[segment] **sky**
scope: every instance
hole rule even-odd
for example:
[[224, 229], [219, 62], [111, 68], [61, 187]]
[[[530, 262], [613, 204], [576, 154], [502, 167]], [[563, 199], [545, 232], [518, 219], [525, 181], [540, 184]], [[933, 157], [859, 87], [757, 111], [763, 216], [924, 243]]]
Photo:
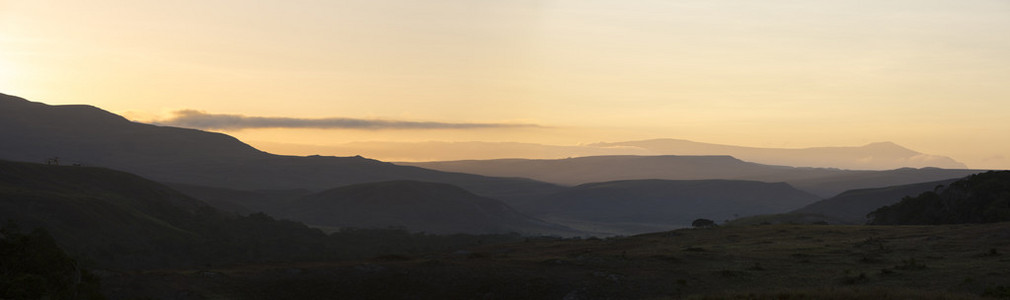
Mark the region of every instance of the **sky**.
[[360, 141], [462, 141], [519, 142], [564, 145], [662, 138], [758, 147], [856, 146], [888, 140], [923, 153], [951, 156], [973, 168], [1010, 169], [1010, 10], [1006, 0], [884, 0], [728, 1], [472, 0], [312, 0], [266, 1], [231, 0], [171, 1], [101, 0], [84, 1], [0, 0], [0, 92], [50, 104], [91, 104], [135, 120], [226, 132], [252, 144], [332, 145]]

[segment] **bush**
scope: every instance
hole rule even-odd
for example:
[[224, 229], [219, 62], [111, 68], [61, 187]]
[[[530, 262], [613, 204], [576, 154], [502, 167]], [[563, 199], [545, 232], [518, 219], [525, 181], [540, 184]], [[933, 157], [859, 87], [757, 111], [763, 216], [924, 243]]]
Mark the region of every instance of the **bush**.
[[700, 228], [715, 227], [716, 223], [712, 220], [708, 219], [701, 218], [697, 219], [692, 222], [692, 226], [696, 228]]
[[100, 293], [98, 279], [80, 267], [76, 260], [69, 258], [45, 229], [37, 229], [28, 234], [21, 233], [15, 223], [11, 222], [0, 229], [0, 274], [5, 275], [0, 278], [0, 299], [105, 299]]

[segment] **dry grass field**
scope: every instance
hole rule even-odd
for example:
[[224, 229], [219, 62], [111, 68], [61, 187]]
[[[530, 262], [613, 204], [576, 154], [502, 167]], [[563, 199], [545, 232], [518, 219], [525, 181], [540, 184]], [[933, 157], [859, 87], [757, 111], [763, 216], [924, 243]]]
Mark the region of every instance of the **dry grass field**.
[[679, 230], [635, 236], [603, 239], [531, 239], [522, 242], [486, 245], [421, 256], [385, 255], [366, 260], [289, 264], [211, 267], [201, 270], [171, 270], [108, 274], [102, 283], [114, 298], [135, 295], [162, 295], [182, 299], [284, 299], [419, 299], [853, 299], [939, 299], [1010, 298], [1010, 222], [984, 225], [909, 226], [764, 225]]

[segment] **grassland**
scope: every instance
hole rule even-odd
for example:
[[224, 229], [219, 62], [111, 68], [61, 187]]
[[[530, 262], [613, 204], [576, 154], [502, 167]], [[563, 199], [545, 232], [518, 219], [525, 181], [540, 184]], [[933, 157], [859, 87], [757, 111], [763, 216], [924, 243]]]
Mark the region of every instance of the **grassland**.
[[522, 242], [482, 245], [456, 251], [419, 256], [405, 256], [392, 253], [367, 260], [290, 264], [232, 266], [197, 270], [169, 270], [107, 274], [103, 282], [114, 298], [141, 295], [189, 295], [196, 298], [290, 299], [416, 299], [420, 298], [461, 299], [728, 299], [937, 299], [1010, 298], [1010, 222], [982, 225], [912, 226], [765, 225], [680, 230], [628, 237], [601, 239], [531, 239]]

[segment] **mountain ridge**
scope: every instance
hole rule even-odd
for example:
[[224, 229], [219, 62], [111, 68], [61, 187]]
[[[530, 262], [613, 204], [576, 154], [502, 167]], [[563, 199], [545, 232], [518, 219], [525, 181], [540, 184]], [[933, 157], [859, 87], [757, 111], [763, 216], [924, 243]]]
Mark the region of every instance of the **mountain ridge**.
[[717, 154], [731, 155], [740, 159], [765, 164], [811, 167], [836, 168], [855, 170], [883, 170], [907, 167], [917, 168], [932, 167], [954, 169], [967, 169], [966, 165], [948, 157], [920, 153], [889, 141], [870, 143], [862, 146], [852, 147], [818, 147], [796, 148], [761, 148], [704, 143], [678, 139], [652, 139], [648, 140], [590, 144], [599, 147], [611, 147], [615, 146], [638, 147], [660, 154], [680, 155]]
[[161, 182], [223, 187], [243, 190], [264, 189], [306, 189], [318, 191], [349, 184], [406, 179], [440, 182], [454, 184], [476, 193], [498, 199], [551, 193], [561, 187], [528, 179], [500, 178], [423, 169], [417, 167], [401, 166], [357, 156], [349, 157], [313, 156], [302, 157], [277, 155], [266, 153], [225, 134], [173, 127], [167, 127], [131, 122], [122, 117], [92, 106], [81, 105], [53, 106], [3, 94], [0, 98], [0, 139], [14, 142], [0, 144], [0, 159], [35, 162], [42, 162], [58, 156], [60, 162], [112, 168], [136, 174]]
[[832, 169], [826, 168], [806, 168], [758, 164], [730, 156], [709, 155], [694, 156], [664, 155], [660, 156], [599, 156], [562, 159], [543, 159], [539, 160], [525, 159], [479, 160], [409, 163], [402, 164], [446, 171], [480, 174], [488, 176], [522, 177], [565, 185], [577, 185], [586, 183], [607, 181], [649, 179], [684, 180], [724, 179], [737, 180], [753, 180], [765, 182], [786, 182], [799, 189], [827, 198], [850, 189], [879, 187], [939, 180], [966, 176], [980, 171], [974, 170], [923, 168], [919, 169], [907, 168], [881, 171]]
[[571, 157], [624, 155], [655, 156], [662, 155], [730, 155], [746, 161], [763, 164], [799, 167], [813, 167], [858, 170], [885, 170], [906, 167], [920, 168], [933, 167], [960, 169], [967, 168], [964, 164], [948, 157], [920, 153], [892, 142], [876, 142], [858, 146], [815, 147], [801, 148], [763, 148], [714, 144], [678, 139], [654, 139], [650, 140], [584, 144], [580, 145], [554, 145], [513, 142], [483, 142], [479, 141], [457, 142], [432, 141], [422, 142], [351, 142], [326, 146], [289, 144], [272, 142], [254, 142], [258, 145], [273, 152], [282, 153], [315, 154], [324, 153], [342, 155], [365, 154], [386, 161], [415, 163], [439, 161], [508, 159], [513, 158], [542, 159], [560, 159]]

